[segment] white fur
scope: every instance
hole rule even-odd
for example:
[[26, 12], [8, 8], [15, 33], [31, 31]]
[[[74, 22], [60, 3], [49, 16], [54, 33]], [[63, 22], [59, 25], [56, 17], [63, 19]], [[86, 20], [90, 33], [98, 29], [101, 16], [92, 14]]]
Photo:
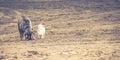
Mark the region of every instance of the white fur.
[[37, 32], [38, 34], [39, 39], [40, 38], [44, 38], [45, 34], [45, 28], [41, 23], [40, 25], [39, 23]]

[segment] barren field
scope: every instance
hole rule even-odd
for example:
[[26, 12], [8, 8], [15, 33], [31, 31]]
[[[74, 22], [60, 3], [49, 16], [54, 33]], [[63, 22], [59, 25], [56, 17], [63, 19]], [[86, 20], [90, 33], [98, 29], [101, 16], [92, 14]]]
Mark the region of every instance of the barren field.
[[[100, 0], [102, 1], [96, 0], [48, 0], [25, 0], [27, 1], [21, 0], [19, 3], [18, 0], [8, 1], [4, 1], [0, 0], [0, 60], [120, 60], [120, 0]], [[20, 40], [18, 31], [17, 22], [21, 15], [25, 15], [29, 17], [31, 19], [33, 26], [34, 30], [38, 29], [36, 27], [39, 23], [43, 23], [45, 25], [46, 29], [46, 34], [44, 39], [38, 39], [27, 41], [28, 40], [22, 41]]]

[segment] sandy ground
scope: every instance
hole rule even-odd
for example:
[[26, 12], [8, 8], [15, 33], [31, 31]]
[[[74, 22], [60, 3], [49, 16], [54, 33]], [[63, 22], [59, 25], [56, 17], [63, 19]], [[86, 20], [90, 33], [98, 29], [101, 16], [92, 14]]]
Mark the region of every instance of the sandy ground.
[[0, 56], [1, 60], [57, 60], [55, 59], [62, 60], [119, 60], [120, 58], [120, 44], [118, 43], [110, 44], [112, 43], [107, 44], [109, 43], [103, 43], [91, 44], [83, 43], [85, 44], [75, 43], [65, 43], [61, 44], [57, 43], [39, 43], [39, 41], [35, 42], [37, 41], [22, 41], [20, 42], [16, 42], [2, 43], [0, 49]]

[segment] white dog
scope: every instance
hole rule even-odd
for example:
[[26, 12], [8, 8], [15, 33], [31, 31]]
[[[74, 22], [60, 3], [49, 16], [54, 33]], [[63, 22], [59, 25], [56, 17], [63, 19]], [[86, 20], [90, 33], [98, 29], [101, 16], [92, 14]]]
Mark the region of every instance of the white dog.
[[41, 24], [39, 24], [38, 27], [37, 34], [38, 32], [38, 37], [41, 39], [45, 37], [45, 27]]

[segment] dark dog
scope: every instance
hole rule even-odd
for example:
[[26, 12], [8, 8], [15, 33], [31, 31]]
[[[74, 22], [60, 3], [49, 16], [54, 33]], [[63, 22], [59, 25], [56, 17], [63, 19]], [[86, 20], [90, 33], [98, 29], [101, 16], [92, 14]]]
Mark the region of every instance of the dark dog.
[[32, 25], [31, 21], [28, 17], [24, 16], [21, 16], [23, 17], [19, 20], [18, 21], [18, 28], [21, 40], [25, 39], [30, 40], [31, 40], [35, 39], [32, 29]]

